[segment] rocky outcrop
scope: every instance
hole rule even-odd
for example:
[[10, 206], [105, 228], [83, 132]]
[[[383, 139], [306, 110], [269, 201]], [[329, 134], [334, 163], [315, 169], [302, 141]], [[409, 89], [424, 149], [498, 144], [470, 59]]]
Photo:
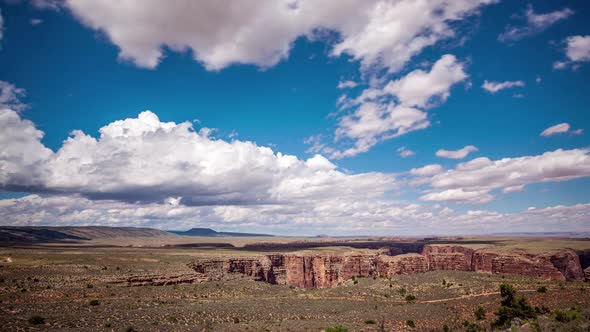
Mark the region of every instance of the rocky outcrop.
[[590, 281], [590, 267], [589, 267], [585, 269], [584, 272], [585, 281]]
[[577, 254], [572, 250], [563, 250], [548, 257], [553, 266], [558, 269], [560, 273], [564, 275], [566, 280], [583, 281], [584, 279], [584, 272], [582, 269], [580, 260]]
[[428, 262], [429, 270], [453, 270], [470, 271], [471, 269], [472, 261], [474, 250], [470, 248], [459, 246], [432, 246], [428, 245], [423, 247], [422, 255], [426, 256]]
[[514, 254], [502, 254], [493, 259], [492, 264], [492, 273], [500, 273], [517, 274], [536, 277], [551, 280], [566, 280], [565, 276], [561, 274], [559, 270], [553, 266], [549, 260], [543, 257], [528, 257], [524, 255]]
[[248, 276], [255, 280], [263, 281], [273, 284], [284, 284], [304, 288], [330, 288], [356, 277], [388, 277], [398, 274], [411, 274], [437, 270], [472, 271], [486, 273], [504, 273], [517, 274], [553, 280], [584, 280], [585, 276], [576, 253], [570, 250], [565, 250], [550, 254], [534, 254], [523, 252], [494, 252], [484, 249], [475, 249], [453, 245], [439, 245], [433, 246], [425, 245], [421, 253], [394, 255], [387, 251], [377, 251], [373, 254], [308, 255], [302, 254], [273, 254], [253, 257], [204, 260], [194, 262], [189, 265], [203, 278], [210, 280], [217, 280], [229, 273], [237, 273]]
[[379, 277], [388, 277], [399, 274], [411, 274], [420, 273], [428, 271], [428, 263], [425, 256], [417, 254], [404, 254], [395, 256], [379, 255], [376, 260], [376, 266]]

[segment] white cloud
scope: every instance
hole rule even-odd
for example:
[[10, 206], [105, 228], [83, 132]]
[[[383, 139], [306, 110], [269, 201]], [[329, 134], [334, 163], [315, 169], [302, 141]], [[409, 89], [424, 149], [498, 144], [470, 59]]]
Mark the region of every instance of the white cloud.
[[28, 106], [19, 99], [26, 96], [26, 92], [23, 88], [18, 88], [14, 85], [10, 83], [4, 81], [0, 81], [0, 108], [10, 108], [19, 111], [25, 110]]
[[170, 197], [180, 197], [183, 205], [272, 204], [327, 196], [343, 198], [348, 195], [377, 196], [395, 188], [395, 180], [393, 176], [381, 173], [367, 173], [348, 175], [337, 170], [335, 165], [319, 154], [305, 160], [301, 160], [294, 156], [273, 152], [270, 148], [258, 146], [254, 143], [235, 140], [231, 142], [215, 139], [194, 130], [191, 123], [161, 122], [155, 114], [149, 111], [142, 112], [138, 117], [116, 121], [100, 129], [100, 135], [98, 139], [76, 129], [55, 154], [40, 143], [43, 133], [35, 128], [30, 121], [20, 119], [18, 114], [10, 110], [3, 110], [0, 117], [0, 127], [9, 129], [0, 133], [0, 171], [1, 187], [5, 189], [18, 188], [31, 192], [47, 192], [80, 194], [90, 198], [113, 199], [135, 202], [161, 202]]
[[47, 159], [53, 152], [46, 148], [40, 143], [43, 133], [35, 128], [33, 123], [27, 120], [22, 120], [17, 113], [0, 105], [0, 145], [0, 188], [4, 187], [9, 190], [17, 190], [22, 187], [37, 186], [43, 183], [44, 173], [43, 166]]
[[443, 171], [443, 169], [441, 165], [437, 164], [429, 164], [431, 165], [427, 165], [420, 168], [412, 168], [409, 172], [410, 174], [420, 176], [429, 176], [437, 174]]
[[395, 81], [391, 81], [381, 89], [373, 88], [366, 89], [355, 99], [342, 102], [343, 108], [356, 107], [353, 112], [340, 117], [335, 134], [336, 141], [349, 140], [353, 141], [353, 146], [342, 151], [335, 149], [329, 156], [336, 159], [353, 156], [367, 151], [377, 143], [415, 131], [426, 128], [431, 124], [424, 109], [437, 101], [442, 102], [448, 98], [452, 86], [468, 77], [463, 68], [463, 64], [458, 61], [455, 56], [447, 54], [442, 56], [438, 61], [433, 64], [429, 72], [418, 69]]
[[472, 152], [474, 152], [478, 151], [477, 147], [470, 145], [462, 148], [458, 150], [449, 150], [441, 149], [436, 152], [436, 156], [445, 158], [456, 159], [462, 159], [466, 157]]
[[340, 38], [333, 46], [332, 55], [339, 56], [345, 53], [360, 61], [364, 68], [379, 65], [393, 72], [399, 70], [411, 57], [440, 40], [454, 37], [454, 32], [450, 24], [476, 13], [481, 6], [496, 2], [492, 0], [448, 0], [440, 1], [388, 0], [310, 0], [290, 1], [260, 0], [233, 1], [229, 0], [196, 2], [188, 0], [173, 1], [162, 7], [157, 0], [131, 0], [121, 3], [104, 0], [66, 0], [65, 4], [80, 21], [93, 29], [103, 31], [120, 49], [120, 58], [130, 60], [141, 67], [155, 68], [164, 56], [162, 49], [164, 45], [173, 51], [191, 51], [194, 58], [210, 70], [218, 70], [235, 63], [254, 64], [264, 68], [273, 66], [288, 55], [293, 42], [300, 36], [318, 38], [318, 31], [329, 30], [339, 33]]
[[493, 196], [484, 190], [480, 190], [470, 191], [461, 188], [457, 189], [450, 189], [439, 192], [435, 192], [424, 195], [420, 197], [421, 200], [426, 201], [459, 201], [471, 203], [486, 203], [493, 200]]
[[568, 65], [577, 63], [578, 62], [586, 62], [590, 61], [590, 36], [583, 36], [579, 35], [577, 36], [571, 36], [565, 39], [566, 44], [565, 53], [568, 61], [556, 61], [553, 65], [553, 69], [565, 69]]
[[590, 61], [590, 36], [572, 36], [567, 38], [567, 45], [566, 54], [569, 60], [577, 62], [581, 62]]
[[406, 158], [415, 155], [415, 152], [406, 148], [407, 147], [401, 147], [397, 149], [397, 151], [402, 158]]
[[390, 201], [346, 200], [321, 200], [313, 204], [237, 206], [184, 206], [180, 204], [162, 204], [150, 203], [141, 205], [111, 200], [92, 200], [79, 196], [46, 196], [31, 195], [21, 198], [0, 200], [0, 217], [6, 225], [93, 225], [155, 227], [163, 229], [187, 229], [193, 227], [210, 227], [220, 230], [248, 230], [257, 229], [270, 233], [296, 235], [311, 235], [319, 233], [328, 233], [333, 235], [370, 234], [424, 235], [429, 234], [471, 234], [494, 233], [501, 229], [505, 231], [587, 231], [590, 226], [590, 204], [583, 204], [530, 209], [510, 214], [503, 214], [486, 210], [471, 210], [461, 214], [441, 205], [397, 204]]
[[554, 135], [560, 134], [569, 133], [573, 135], [579, 135], [583, 133], [583, 129], [571, 130], [570, 131], [570, 127], [569, 123], [561, 123], [550, 127], [546, 129], [540, 133], [540, 136], [547, 137]]
[[515, 41], [541, 32], [558, 22], [567, 18], [574, 14], [573, 10], [566, 8], [543, 14], [536, 14], [532, 6], [529, 5], [525, 13], [526, 25], [519, 27], [511, 26], [507, 26], [504, 32], [498, 36], [498, 40], [504, 42]]
[[515, 87], [524, 87], [525, 83], [524, 82], [520, 80], [516, 81], [509, 81], [499, 82], [489, 81], [485, 80], [482, 86], [482, 88], [489, 92], [493, 94], [501, 90], [510, 88]]
[[30, 20], [31, 25], [35, 26], [39, 25], [43, 23], [43, 21], [44, 20], [35, 18]]
[[506, 193], [521, 190], [528, 184], [534, 183], [563, 181], [590, 176], [590, 149], [580, 149], [566, 150], [558, 149], [541, 155], [502, 159], [493, 161], [485, 157], [479, 158], [460, 164], [454, 169], [433, 176], [430, 181], [431, 188], [440, 192], [433, 192], [423, 197], [424, 199], [441, 201], [445, 198], [458, 201], [461, 196], [470, 201], [475, 197], [481, 197], [495, 189], [503, 188]]
[[449, 97], [451, 86], [466, 79], [468, 76], [464, 71], [463, 64], [457, 61], [455, 56], [447, 54], [443, 56], [434, 64], [429, 72], [418, 69], [411, 72], [402, 78], [394, 81], [391, 81], [384, 87], [383, 92], [397, 97], [400, 103], [408, 106], [421, 107], [426, 107], [436, 99], [444, 102]]
[[353, 88], [357, 86], [359, 84], [353, 81], [347, 80], [349, 81], [339, 81], [338, 85], [337, 86], [338, 89], [342, 89]]

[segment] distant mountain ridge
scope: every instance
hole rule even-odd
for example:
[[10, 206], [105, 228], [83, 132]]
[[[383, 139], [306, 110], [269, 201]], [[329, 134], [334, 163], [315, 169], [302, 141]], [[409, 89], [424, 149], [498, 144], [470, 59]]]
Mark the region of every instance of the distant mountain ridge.
[[174, 235], [161, 230], [149, 228], [123, 227], [91, 226], [65, 226], [61, 227], [45, 226], [0, 226], [0, 242], [5, 243], [21, 243], [26, 242], [35, 243], [65, 241], [74, 241], [89, 240], [101, 238], [130, 237], [169, 237]]
[[251, 233], [231, 232], [218, 232], [212, 229], [208, 228], [192, 228], [186, 231], [168, 231], [168, 232], [179, 235], [190, 236], [218, 237], [232, 236], [235, 237], [252, 237], [261, 236], [268, 237], [274, 235], [264, 234]]

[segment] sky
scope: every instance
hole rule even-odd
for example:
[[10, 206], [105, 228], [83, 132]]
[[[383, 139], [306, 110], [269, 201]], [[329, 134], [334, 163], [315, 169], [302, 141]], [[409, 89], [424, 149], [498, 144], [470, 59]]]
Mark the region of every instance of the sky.
[[0, 0], [0, 224], [18, 226], [41, 225], [95, 225], [151, 227], [176, 231], [195, 227], [289, 235], [435, 235], [510, 232], [590, 232], [590, 113], [590, 5], [587, 1], [413, 0], [247, 0], [243, 1], [69, 0]]

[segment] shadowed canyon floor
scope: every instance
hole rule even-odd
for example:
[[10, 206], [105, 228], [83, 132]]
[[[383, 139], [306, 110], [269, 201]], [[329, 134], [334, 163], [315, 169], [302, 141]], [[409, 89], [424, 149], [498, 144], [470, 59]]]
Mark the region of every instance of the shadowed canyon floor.
[[[549, 317], [557, 309], [590, 308], [590, 285], [581, 281], [584, 277], [582, 269], [587, 268], [590, 241], [582, 239], [521, 239], [501, 238], [431, 239], [427, 242], [404, 239], [218, 238], [168, 238], [122, 237], [84, 241], [18, 245], [0, 248], [0, 324], [2, 330], [101, 331], [124, 331], [131, 327], [138, 331], [318, 331], [330, 326], [341, 325], [352, 331], [409, 330], [407, 320], [413, 320], [416, 330], [442, 330], [444, 325], [455, 330], [466, 329], [463, 322], [470, 321], [488, 329], [500, 302], [499, 284], [510, 283], [534, 306], [549, 310], [541, 326], [564, 327]], [[481, 305], [486, 314], [482, 320], [476, 320], [474, 310]], [[583, 316], [574, 328], [588, 328]], [[35, 324], [34, 316], [42, 319], [42, 324]], [[520, 271], [531, 272], [527, 275], [511, 274]], [[547, 292], [537, 291], [544, 286]]]

